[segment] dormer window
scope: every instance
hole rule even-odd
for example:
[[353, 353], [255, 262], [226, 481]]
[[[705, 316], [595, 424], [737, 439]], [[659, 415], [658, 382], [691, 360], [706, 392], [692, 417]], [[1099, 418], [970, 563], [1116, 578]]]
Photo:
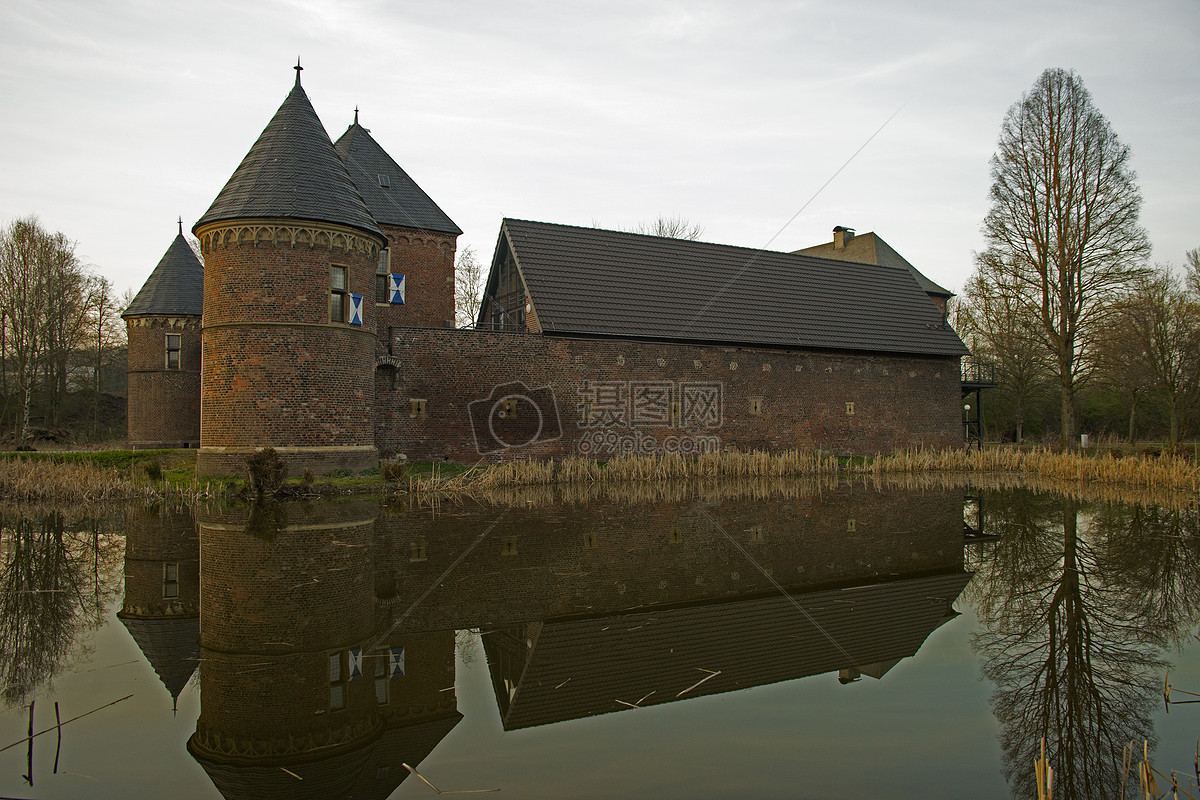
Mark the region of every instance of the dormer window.
[[391, 185], [390, 176], [383, 174], [378, 174], [378, 182], [380, 187], [385, 189], [389, 189]]

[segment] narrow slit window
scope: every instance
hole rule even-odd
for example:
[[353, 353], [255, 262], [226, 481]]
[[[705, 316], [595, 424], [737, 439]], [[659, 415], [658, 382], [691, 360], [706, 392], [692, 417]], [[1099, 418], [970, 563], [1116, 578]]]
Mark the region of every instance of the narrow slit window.
[[180, 369], [181, 341], [181, 334], [166, 334], [166, 369]]
[[380, 256], [377, 264], [375, 300], [376, 303], [389, 303], [389, 290], [390, 254], [389, 249], [385, 248], [380, 251]]
[[330, 322], [347, 322], [347, 271], [345, 266], [331, 266]]
[[179, 595], [178, 568], [178, 563], [165, 563], [163, 575], [163, 598], [177, 598]]

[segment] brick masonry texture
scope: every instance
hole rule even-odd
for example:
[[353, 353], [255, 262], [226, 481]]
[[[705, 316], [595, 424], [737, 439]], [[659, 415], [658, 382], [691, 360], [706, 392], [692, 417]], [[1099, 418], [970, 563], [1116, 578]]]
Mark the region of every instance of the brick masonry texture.
[[414, 326], [419, 327], [444, 328], [446, 322], [454, 320], [454, 263], [456, 247], [456, 235], [385, 225], [381, 227], [388, 238], [392, 273], [405, 274], [406, 304], [379, 304], [379, 330], [385, 333], [388, 327]]
[[[200, 319], [196, 317], [138, 317], [127, 320], [128, 348], [128, 439], [131, 448], [198, 447], [200, 438], [200, 376], [201, 348]], [[166, 369], [166, 338], [167, 334], [180, 335], [181, 351], [179, 369]]]
[[[199, 615], [199, 543], [197, 527], [190, 511], [152, 506], [136, 506], [126, 510], [125, 589], [122, 615], [128, 617], [158, 618], [171, 617], [193, 617]], [[177, 591], [175, 597], [164, 597], [165, 564], [177, 566]]]
[[[376, 442], [382, 454], [402, 453], [413, 459], [479, 460], [481, 448], [489, 458], [544, 458], [580, 454], [606, 459], [611, 453], [596, 450], [597, 428], [635, 438], [643, 448], [674, 440], [686, 449], [692, 441], [717, 436], [721, 448], [780, 450], [791, 448], [828, 450], [843, 454], [870, 454], [908, 447], [962, 446], [958, 359], [832, 354], [614, 341], [554, 339], [533, 334], [407, 329], [392, 330], [392, 355], [396, 365], [377, 368]], [[633, 386], [700, 384], [721, 387], [720, 422], [688, 420], [635, 424], [631, 429], [596, 418], [597, 404], [592, 405], [593, 419], [585, 422], [588, 382]], [[496, 403], [505, 395], [524, 393], [509, 410]], [[412, 415], [412, 400], [425, 399], [425, 417]], [[752, 401], [761, 401], [761, 413], [752, 413]], [[503, 448], [503, 442], [529, 444]]]
[[[406, 614], [400, 631], [499, 627], [582, 613], [601, 615], [639, 606], [718, 601], [736, 596], [778, 591], [777, 584], [793, 591], [963, 569], [963, 497], [961, 492], [864, 492], [843, 488], [811, 496], [750, 502], [621, 504], [606, 502], [546, 509], [488, 508], [449, 515], [414, 513], [384, 514], [377, 520], [376, 591], [396, 615]], [[445, 579], [431, 594], [416, 602], [440, 575]], [[484, 540], [476, 544], [479, 535], [494, 524]]]
[[[267, 510], [236, 507], [200, 514], [201, 557], [205, 566], [201, 585], [202, 709], [190, 747], [206, 759], [254, 762], [328, 756], [332, 752], [357, 747], [378, 736], [386, 724], [408, 724], [455, 715], [455, 693], [442, 690], [453, 685], [454, 631], [393, 634], [387, 612], [376, 603], [374, 573], [377, 502], [356, 501], [316, 505], [280, 504]], [[353, 648], [362, 648], [366, 657], [362, 678], [352, 680], [344, 673], [345, 707], [330, 707], [330, 657]], [[380, 704], [375, 696], [374, 662], [391, 647], [405, 648], [405, 674], [388, 680], [388, 703]]]
[[[207, 448], [286, 447], [311, 448], [366, 448], [340, 456], [292, 454], [288, 466], [295, 475], [310, 465], [320, 472], [343, 468], [357, 471], [375, 466], [378, 458], [373, 450], [373, 389], [371, 377], [375, 345], [374, 254], [266, 242], [220, 245], [206, 238], [204, 299], [202, 441], [197, 468], [200, 474], [229, 474], [243, 471], [245, 453], [226, 453]], [[362, 327], [329, 322], [330, 266], [346, 266], [348, 290], [364, 295]]]

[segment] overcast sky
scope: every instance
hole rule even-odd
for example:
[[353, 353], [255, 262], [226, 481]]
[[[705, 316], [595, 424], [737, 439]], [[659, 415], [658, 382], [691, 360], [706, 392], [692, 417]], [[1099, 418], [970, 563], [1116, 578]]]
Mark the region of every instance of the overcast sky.
[[[365, 2], [358, 0], [209, 0], [205, 2], [6, 0], [0, 8], [0, 224], [31, 213], [77, 242], [80, 255], [121, 289], [138, 289], [172, 241], [179, 215], [188, 229], [203, 214], [289, 91], [300, 55], [305, 89], [332, 139], [342, 134], [359, 106], [361, 122], [465, 232], [459, 241], [490, 262], [502, 217], [616, 228], [675, 214], [703, 226], [705, 241], [788, 250], [825, 242], [836, 224], [877, 233], [931, 278], [957, 291], [970, 273], [987, 204], [988, 165], [1004, 113], [1048, 66], [1074, 68], [1132, 155], [1144, 199], [1142, 219], [1154, 246], [1154, 261], [1179, 263], [1200, 241], [1200, 7], [1198, 0], [950, 2], [826, 1], [661, 2], [657, 0], [577, 2]], [[810, 204], [809, 200], [877, 130], [877, 135]]]

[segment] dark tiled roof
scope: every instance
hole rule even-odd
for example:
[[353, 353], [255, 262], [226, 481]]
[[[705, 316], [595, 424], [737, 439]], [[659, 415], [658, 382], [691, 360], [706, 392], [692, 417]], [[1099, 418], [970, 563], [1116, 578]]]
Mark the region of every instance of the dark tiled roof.
[[852, 237], [843, 249], [837, 250], [831, 242], [794, 251], [797, 254], [809, 255], [828, 259], [900, 267], [909, 270], [923, 290], [928, 294], [944, 297], [952, 297], [953, 293], [929, 279], [874, 232], [869, 232]]
[[336, 223], [379, 234], [379, 228], [355, 186], [298, 80], [296, 84], [211, 206], [192, 230], [214, 221], [250, 218], [277, 218]]
[[590, 336], [944, 356], [966, 355], [968, 351], [906, 269], [846, 263], [830, 270], [830, 261], [800, 255], [596, 229], [505, 219], [501, 239], [510, 242], [544, 333]]
[[[930, 634], [955, 616], [950, 606], [971, 579], [971, 573], [957, 572], [856, 587], [664, 609], [608, 617], [544, 622], [521, 675], [504, 676], [517, 685], [509, 705], [501, 702], [503, 729], [512, 730], [629, 709], [631, 703], [644, 706], [749, 688], [858, 666], [864, 674], [882, 674], [900, 659], [914, 656]], [[489, 659], [490, 670], [501, 668]], [[699, 686], [695, 683], [717, 671]]]
[[202, 312], [203, 288], [203, 267], [181, 232], [177, 236], [134, 299], [121, 315], [125, 317], [145, 315], [183, 315], [200, 316]]
[[[388, 154], [371, 136], [368, 130], [358, 125], [356, 120], [337, 141], [334, 146], [375, 220], [380, 224], [393, 225], [458, 234], [463, 232]], [[384, 176], [391, 185], [387, 188], [380, 186], [380, 176]]]
[[172, 697], [176, 699], [187, 684], [199, 663], [199, 618], [195, 616], [178, 618], [137, 618], [118, 615], [143, 654]]

